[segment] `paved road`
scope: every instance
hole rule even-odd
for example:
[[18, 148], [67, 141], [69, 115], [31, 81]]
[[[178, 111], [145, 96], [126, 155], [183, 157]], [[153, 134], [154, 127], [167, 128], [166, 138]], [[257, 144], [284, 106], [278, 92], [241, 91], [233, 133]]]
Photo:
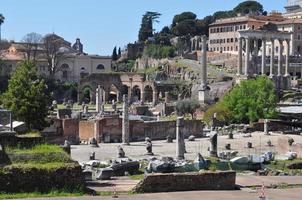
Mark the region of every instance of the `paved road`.
[[[192, 200], [202, 200], [200, 199], [209, 200], [258, 200], [258, 192], [249, 190], [242, 190], [240, 191], [202, 191], [186, 192], [164, 193], [149, 194], [135, 195], [119, 196], [118, 199], [123, 200], [160, 200], [158, 199], [167, 200], [181, 200], [185, 199]], [[267, 200], [301, 200], [302, 188], [292, 188], [294, 189], [272, 190], [267, 190], [266, 193]], [[78, 199], [85, 200], [95, 200], [99, 199], [106, 200], [115, 199], [110, 196], [104, 197], [90, 197], [59, 198], [39, 198], [34, 200], [54, 199], [53, 200], [59, 199], [57, 200], [74, 200]]]

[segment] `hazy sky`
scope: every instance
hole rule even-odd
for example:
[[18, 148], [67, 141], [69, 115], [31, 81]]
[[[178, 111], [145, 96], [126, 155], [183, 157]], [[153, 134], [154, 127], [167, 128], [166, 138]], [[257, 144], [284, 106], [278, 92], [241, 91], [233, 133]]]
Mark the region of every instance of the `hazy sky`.
[[[119, 46], [123, 48], [127, 43], [136, 41], [140, 25], [142, 15], [147, 11], [155, 11], [161, 13], [160, 22], [154, 26], [158, 31], [164, 26], [171, 24], [173, 16], [185, 11], [190, 11], [196, 13], [199, 18], [212, 14], [216, 11], [223, 10], [229, 10], [235, 7], [239, 3], [243, 0], [0, 0], [0, 12], [5, 16], [6, 20], [2, 27], [2, 37], [11, 40], [20, 41], [24, 35], [30, 32], [36, 32], [42, 34], [54, 32], [69, 41], [73, 43], [78, 36], [84, 45], [84, 51], [92, 54], [111, 55], [114, 46]], [[264, 6], [265, 10], [269, 11], [276, 10], [284, 12], [284, 6], [287, 0], [259, 0]]]

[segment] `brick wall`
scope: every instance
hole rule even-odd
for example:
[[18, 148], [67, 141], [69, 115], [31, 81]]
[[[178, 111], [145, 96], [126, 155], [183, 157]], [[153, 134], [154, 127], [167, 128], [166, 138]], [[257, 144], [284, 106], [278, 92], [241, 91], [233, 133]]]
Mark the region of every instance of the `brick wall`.
[[182, 191], [205, 190], [234, 190], [235, 186], [236, 172], [207, 172], [205, 173], [183, 173], [175, 174], [177, 173], [169, 174], [151, 174], [147, 176], [141, 181], [137, 185], [134, 189], [135, 192], [144, 192], [148, 193], [155, 192], [167, 192]]
[[88, 142], [89, 138], [91, 138], [95, 137], [94, 124], [94, 122], [92, 121], [80, 121], [79, 124], [79, 136], [80, 140], [87, 140]]
[[79, 137], [79, 121], [76, 119], [64, 119], [62, 120], [63, 132], [63, 136], [67, 139], [72, 139], [77, 140]]
[[[79, 124], [79, 134], [80, 140], [87, 140], [93, 137], [97, 138], [99, 142], [121, 142], [122, 134], [122, 119], [118, 117], [112, 117], [99, 120], [95, 122], [93, 121], [88, 122], [86, 121], [81, 121]], [[164, 121], [156, 122], [158, 121], [150, 122], [134, 121], [130, 121], [129, 130], [130, 128], [130, 135], [131, 141], [144, 141], [145, 137], [149, 137], [154, 140], [161, 140], [165, 139], [169, 135], [175, 138], [176, 132], [176, 121]], [[191, 135], [202, 136], [203, 124], [198, 120], [191, 120], [189, 121], [185, 121], [185, 126], [183, 130], [185, 134], [185, 137], [189, 137]], [[98, 130], [95, 129], [95, 123], [98, 123]]]

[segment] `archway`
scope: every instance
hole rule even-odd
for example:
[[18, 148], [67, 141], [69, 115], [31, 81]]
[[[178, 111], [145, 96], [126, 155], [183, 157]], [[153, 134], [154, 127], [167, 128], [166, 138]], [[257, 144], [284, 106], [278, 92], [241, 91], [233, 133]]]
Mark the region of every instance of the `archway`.
[[132, 100], [133, 102], [137, 102], [141, 100], [140, 98], [141, 96], [140, 92], [141, 93], [139, 86], [138, 87], [137, 85], [133, 87], [132, 92]]
[[144, 89], [145, 99], [143, 99], [147, 102], [152, 102], [153, 98], [153, 90], [151, 86], [147, 85]]
[[108, 100], [109, 100], [110, 103], [113, 99], [116, 103], [119, 99], [118, 100], [119, 96], [119, 91], [115, 85], [113, 83], [110, 87], [109, 96]]
[[126, 85], [122, 85], [121, 91], [120, 92], [121, 96], [121, 100], [122, 100], [122, 96], [125, 95], [129, 96], [128, 95], [128, 86]]

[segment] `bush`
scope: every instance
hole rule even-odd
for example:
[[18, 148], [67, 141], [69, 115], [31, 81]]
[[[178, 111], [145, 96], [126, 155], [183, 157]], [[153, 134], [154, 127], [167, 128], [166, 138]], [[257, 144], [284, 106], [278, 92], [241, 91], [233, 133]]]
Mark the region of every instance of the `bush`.
[[197, 100], [185, 99], [186, 100], [179, 101], [176, 105], [176, 111], [178, 115], [192, 114], [191, 115], [193, 120], [194, 117], [194, 114], [199, 107], [200, 109], [200, 105], [198, 101]]
[[219, 102], [213, 105], [208, 108], [204, 115], [204, 120], [209, 126], [212, 119], [212, 118], [215, 112], [217, 114], [217, 118], [219, 121], [223, 121], [227, 123], [230, 123], [232, 121], [232, 117], [233, 117], [232, 113], [223, 103]]

